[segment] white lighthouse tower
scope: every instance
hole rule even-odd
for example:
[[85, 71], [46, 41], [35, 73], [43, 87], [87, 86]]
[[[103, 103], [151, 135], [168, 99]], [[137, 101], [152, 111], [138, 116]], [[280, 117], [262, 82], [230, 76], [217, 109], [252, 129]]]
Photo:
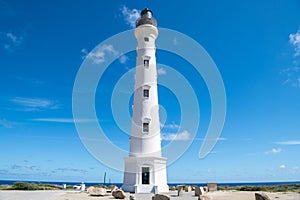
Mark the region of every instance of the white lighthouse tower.
[[132, 107], [133, 111], [132, 118], [132, 124], [130, 142], [130, 152], [129, 157], [125, 158], [125, 164], [124, 179], [122, 189], [125, 191], [139, 193], [155, 193], [168, 192], [169, 190], [167, 183], [166, 164], [166, 158], [162, 157], [161, 150], [161, 139], [160, 130], [159, 109], [157, 87], [157, 75], [155, 51], [156, 53], [155, 41], [158, 35], [158, 31], [156, 21], [152, 16], [152, 11], [146, 8], [141, 13], [141, 17], [137, 22], [135, 32], [135, 36], [138, 42], [137, 50], [135, 82], [134, 99]]

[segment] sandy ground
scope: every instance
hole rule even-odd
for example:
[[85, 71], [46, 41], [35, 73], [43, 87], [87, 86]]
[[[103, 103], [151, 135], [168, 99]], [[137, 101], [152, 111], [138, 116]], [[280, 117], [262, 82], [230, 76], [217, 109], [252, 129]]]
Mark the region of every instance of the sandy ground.
[[[218, 191], [216, 192], [206, 193], [205, 195], [209, 196], [213, 200], [255, 200], [255, 192], [248, 192], [222, 191]], [[104, 197], [92, 197], [85, 193], [68, 193], [58, 197], [58, 198], [54, 200], [106, 200], [115, 199], [110, 195], [108, 195]], [[267, 193], [269, 197], [273, 200], [300, 200], [300, 194], [298, 193]], [[180, 199], [181, 200], [196, 200], [199, 198], [194, 196], [194, 192], [185, 192], [183, 196], [179, 197], [177, 196], [177, 192], [176, 191], [168, 193], [172, 200]], [[130, 194], [135, 196], [136, 200], [151, 200], [152, 195], [154, 194]], [[126, 200], [129, 200], [129, 195], [131, 195], [127, 193]]]
[[[0, 191], [0, 200], [108, 200], [115, 199], [109, 194], [104, 197], [96, 197], [90, 196], [86, 193], [82, 192], [68, 191]], [[206, 193], [205, 195], [209, 196], [213, 200], [255, 200], [254, 192], [246, 192], [224, 191], [218, 191], [216, 192]], [[300, 200], [300, 193], [267, 193], [269, 197], [273, 200]], [[172, 200], [180, 199], [181, 200], [197, 200], [199, 197], [195, 197], [193, 192], [186, 193], [186, 191], [182, 197], [178, 197], [176, 191], [168, 193]], [[136, 200], [151, 200], [152, 194], [131, 194], [135, 196]], [[126, 200], [129, 200], [129, 195], [127, 192]]]
[[9, 191], [1, 190], [0, 193], [0, 200], [55, 200], [57, 197], [62, 195], [66, 193], [65, 191], [25, 191]]

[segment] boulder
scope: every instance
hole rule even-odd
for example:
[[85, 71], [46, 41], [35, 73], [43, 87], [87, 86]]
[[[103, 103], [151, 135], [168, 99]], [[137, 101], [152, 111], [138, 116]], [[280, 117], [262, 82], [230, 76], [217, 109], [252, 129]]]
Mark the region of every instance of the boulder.
[[171, 186], [170, 189], [171, 191], [175, 191], [176, 189], [176, 187], [175, 186]]
[[197, 187], [199, 186], [195, 187], [195, 196], [199, 196], [204, 194], [204, 188], [202, 187]]
[[208, 192], [212, 192], [217, 191], [217, 183], [211, 182], [212, 183], [207, 183], [208, 191]]
[[152, 200], [170, 200], [170, 197], [166, 195], [162, 194], [157, 194], [154, 196], [152, 196]]
[[272, 200], [264, 193], [255, 193], [255, 199], [258, 200]]
[[116, 199], [125, 199], [126, 195], [127, 194], [123, 193], [125, 192], [120, 189], [116, 189], [112, 191], [112, 196]]
[[106, 189], [104, 188], [97, 188], [92, 186], [88, 188], [87, 191], [90, 195], [91, 196], [105, 196], [106, 194]]
[[136, 200], [135, 196], [134, 195], [130, 195], [129, 199], [132, 200]]
[[187, 186], [186, 188], [185, 186], [185, 192], [191, 192], [192, 191], [192, 187], [191, 186]]
[[184, 188], [184, 186], [177, 186], [178, 192], [178, 196], [183, 196]]
[[87, 193], [89, 193], [89, 194], [96, 188], [93, 186], [91, 186], [87, 188]]
[[107, 191], [106, 190], [105, 188], [99, 188], [98, 192], [99, 196], [105, 196]]
[[110, 186], [111, 190], [112, 191], [113, 191], [118, 188], [116, 185], [112, 185]]

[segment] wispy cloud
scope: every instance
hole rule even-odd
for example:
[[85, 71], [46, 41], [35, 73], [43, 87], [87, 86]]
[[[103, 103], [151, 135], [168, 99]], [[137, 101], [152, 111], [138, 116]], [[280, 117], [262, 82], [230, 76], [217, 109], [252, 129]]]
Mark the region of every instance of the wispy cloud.
[[63, 123], [73, 123], [75, 122], [80, 123], [93, 122], [96, 120], [88, 119], [81, 119], [65, 118], [35, 118], [37, 119], [32, 119], [32, 121], [48, 122]]
[[121, 64], [125, 64], [128, 60], [129, 59], [126, 55], [122, 55], [119, 57], [119, 61]]
[[0, 119], [0, 127], [3, 126], [1, 127], [8, 128], [12, 128], [14, 124], [14, 122], [9, 121], [5, 119]]
[[184, 131], [176, 134], [162, 134], [162, 140], [168, 141], [177, 140], [177, 141], [182, 140], [190, 140], [191, 138], [190, 133], [188, 131]]
[[163, 68], [158, 68], [157, 73], [159, 75], [166, 75], [167, 73], [165, 69]]
[[289, 36], [289, 42], [293, 45], [294, 49], [295, 53], [294, 51], [294, 55], [295, 57], [300, 55], [300, 27], [299, 25], [298, 31], [295, 33], [291, 33]]
[[287, 141], [275, 142], [275, 144], [286, 145], [300, 145], [300, 140], [291, 140]]
[[38, 85], [42, 85], [46, 83], [45, 82], [37, 79], [31, 78], [20, 76], [16, 77], [16, 79], [20, 81], [21, 81], [26, 84]]
[[278, 167], [281, 169], [285, 169], [286, 167], [287, 166], [283, 164]]
[[176, 124], [173, 120], [173, 122], [169, 124], [162, 124], [160, 125], [164, 128], [171, 129], [179, 129], [180, 125]]
[[291, 67], [281, 70], [280, 73], [283, 77], [284, 75], [284, 80], [283, 84], [288, 84], [292, 86], [293, 87], [300, 87], [300, 67], [297, 66], [297, 62], [295, 60], [293, 68]]
[[225, 141], [228, 139], [226, 138], [220, 137], [218, 138], [194, 138], [194, 140], [205, 141], [203, 140], [216, 141], [214, 140], [221, 141]]
[[121, 10], [122, 14], [123, 14], [124, 20], [130, 27], [134, 28], [136, 24], [137, 19], [140, 18], [140, 10], [133, 8], [135, 9], [130, 9], [124, 5], [123, 5], [120, 10]]
[[287, 68], [280, 71], [280, 74], [284, 77], [284, 81], [283, 84], [287, 84], [292, 86], [293, 87], [300, 87], [300, 44], [300, 25], [296, 33], [293, 33], [289, 34], [289, 42], [293, 48], [293, 61], [290, 67]]
[[265, 154], [268, 154], [266, 155], [271, 154], [278, 154], [282, 152], [282, 149], [280, 148], [273, 148], [270, 150], [265, 152]]
[[87, 49], [82, 49], [81, 52], [85, 54], [83, 58], [85, 58], [89, 59], [93, 61], [93, 63], [98, 64], [105, 62], [105, 57], [107, 54], [111, 54], [115, 56], [119, 55], [118, 54], [118, 52], [114, 49], [115, 48], [111, 45], [104, 44], [96, 50], [91, 52], [88, 52]]
[[13, 164], [15, 165], [11, 165], [10, 168], [12, 170], [21, 170], [21, 169], [25, 170], [29, 170], [38, 171], [40, 170], [38, 166], [32, 165], [21, 165]]
[[13, 51], [14, 48], [20, 46], [23, 42], [23, 36], [19, 36], [10, 32], [0, 32], [0, 44], [2, 44], [2, 48], [4, 48], [6, 50]]
[[95, 50], [90, 52], [86, 49], [85, 48], [81, 50], [81, 54], [82, 52], [84, 54], [82, 58], [85, 59], [89, 59], [95, 64], [100, 64], [106, 61], [106, 56], [111, 55], [116, 56], [114, 57], [119, 57], [119, 61], [121, 64], [125, 64], [129, 58], [125, 55], [120, 53], [110, 44], [105, 44]]
[[67, 172], [74, 172], [85, 173], [89, 172], [86, 170], [74, 168], [58, 168], [53, 171], [54, 172], [64, 172], [62, 173]]
[[49, 109], [55, 109], [59, 108], [57, 102], [50, 100], [46, 99], [32, 98], [14, 97], [16, 98], [12, 98], [10, 101], [22, 107], [21, 110], [28, 111], [39, 111]]

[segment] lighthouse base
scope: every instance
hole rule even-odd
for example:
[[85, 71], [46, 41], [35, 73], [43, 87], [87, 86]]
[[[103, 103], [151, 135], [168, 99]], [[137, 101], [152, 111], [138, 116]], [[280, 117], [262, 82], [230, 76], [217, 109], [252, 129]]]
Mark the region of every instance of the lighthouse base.
[[169, 192], [169, 188], [167, 184], [166, 165], [166, 158], [162, 157], [126, 157], [125, 160], [125, 166], [124, 179], [122, 189], [127, 192], [142, 193], [158, 193]]

